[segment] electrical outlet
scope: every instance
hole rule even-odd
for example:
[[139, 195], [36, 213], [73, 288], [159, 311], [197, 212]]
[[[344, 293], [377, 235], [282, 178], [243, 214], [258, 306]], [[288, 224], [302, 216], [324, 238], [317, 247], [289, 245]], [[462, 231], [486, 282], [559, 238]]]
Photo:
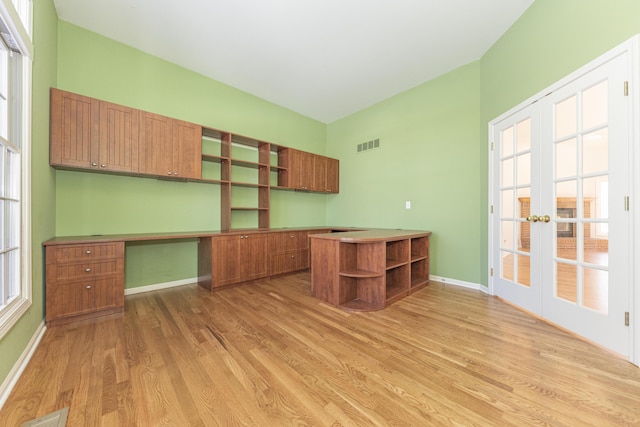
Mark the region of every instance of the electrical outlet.
[[406, 201], [405, 204], [405, 209], [411, 209], [411, 201]]

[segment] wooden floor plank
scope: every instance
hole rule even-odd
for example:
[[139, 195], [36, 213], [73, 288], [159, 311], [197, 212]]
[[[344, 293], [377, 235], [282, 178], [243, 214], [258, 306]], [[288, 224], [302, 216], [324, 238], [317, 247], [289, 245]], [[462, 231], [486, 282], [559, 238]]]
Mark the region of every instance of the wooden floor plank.
[[168, 425], [191, 426], [377, 426], [468, 425], [627, 426], [640, 425], [640, 369], [615, 355], [553, 327], [481, 292], [435, 283], [377, 313], [344, 313], [311, 297], [308, 272], [210, 293], [194, 285], [127, 296], [123, 315], [48, 328], [31, 361], [0, 413], [0, 426], [19, 426], [25, 421], [68, 406], [70, 426], [143, 426]]

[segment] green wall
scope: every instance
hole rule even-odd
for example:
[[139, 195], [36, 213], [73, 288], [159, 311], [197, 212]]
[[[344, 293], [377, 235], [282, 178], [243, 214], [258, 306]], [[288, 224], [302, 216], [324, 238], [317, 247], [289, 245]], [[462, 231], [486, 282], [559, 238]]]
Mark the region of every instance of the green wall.
[[[433, 274], [465, 281], [479, 282], [478, 250], [480, 238], [479, 208], [480, 174], [478, 132], [480, 125], [480, 67], [477, 61], [338, 121], [328, 125], [328, 153], [341, 160], [340, 181], [340, 194], [328, 202], [328, 222], [336, 225], [429, 230], [433, 232], [431, 243], [431, 270]], [[356, 144], [380, 138], [380, 148], [357, 153]], [[405, 209], [405, 201], [412, 201], [411, 210]]]
[[33, 304], [8, 334], [0, 340], [0, 384], [4, 381], [44, 318], [44, 290], [42, 241], [49, 239], [55, 234], [55, 173], [48, 167], [49, 121], [49, 87], [56, 85], [57, 29], [58, 21], [52, 0], [40, 0], [34, 2], [34, 48], [32, 102], [33, 113], [32, 120], [32, 183], [32, 292]]
[[[326, 125], [173, 64], [60, 20], [58, 27], [58, 87], [62, 89], [283, 145], [323, 154], [325, 150]], [[63, 171], [57, 171], [56, 200], [56, 235], [67, 235], [212, 230], [220, 230], [219, 185], [178, 182], [153, 179]], [[196, 277], [197, 273], [197, 244], [194, 239], [177, 242], [157, 242], [127, 246], [127, 288]], [[271, 227], [326, 225], [326, 195], [273, 191], [271, 198], [272, 210]]]

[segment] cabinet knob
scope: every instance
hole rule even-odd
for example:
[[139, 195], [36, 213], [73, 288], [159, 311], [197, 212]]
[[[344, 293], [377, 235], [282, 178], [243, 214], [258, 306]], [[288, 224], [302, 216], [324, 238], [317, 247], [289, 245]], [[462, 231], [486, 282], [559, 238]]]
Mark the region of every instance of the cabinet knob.
[[101, 164], [101, 166], [100, 164], [101, 168], [106, 168], [106, 164]]
[[92, 286], [90, 285], [88, 285], [84, 288], [89, 289], [91, 289]]
[[293, 235], [291, 235], [290, 238], [295, 238], [295, 236]]
[[92, 161], [91, 166], [93, 167], [97, 167], [97, 163], [93, 163]]
[[93, 252], [91, 250], [87, 250], [86, 249], [85, 254], [89, 255]]
[[178, 172], [173, 172], [173, 175], [176, 176], [178, 175]]
[[91, 272], [91, 269], [90, 268], [86, 268], [85, 271], [86, 272]]
[[168, 174], [169, 176], [173, 175], [173, 172], [169, 171]]
[[296, 257], [293, 255], [290, 256], [292, 259]]

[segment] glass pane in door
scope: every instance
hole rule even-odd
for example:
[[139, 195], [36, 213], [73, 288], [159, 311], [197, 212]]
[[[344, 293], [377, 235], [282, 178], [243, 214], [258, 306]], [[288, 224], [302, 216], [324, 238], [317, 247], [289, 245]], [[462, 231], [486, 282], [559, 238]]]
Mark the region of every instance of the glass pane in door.
[[555, 296], [579, 306], [606, 313], [608, 305], [608, 176], [609, 171], [608, 112], [608, 84], [604, 81], [588, 88], [556, 104], [555, 113], [555, 163], [554, 168], [555, 196], [554, 200], [555, 212], [553, 220], [555, 224]]
[[530, 215], [531, 172], [531, 119], [527, 118], [501, 131], [500, 180], [500, 252], [501, 256], [500, 269], [500, 277], [514, 283], [530, 287], [530, 227], [525, 218]]

